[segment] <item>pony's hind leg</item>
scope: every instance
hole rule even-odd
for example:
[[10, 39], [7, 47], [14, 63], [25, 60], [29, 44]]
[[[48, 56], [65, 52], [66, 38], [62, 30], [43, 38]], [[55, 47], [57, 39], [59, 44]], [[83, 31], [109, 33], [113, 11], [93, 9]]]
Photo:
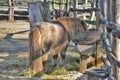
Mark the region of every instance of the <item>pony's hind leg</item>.
[[57, 65], [58, 53], [55, 49], [54, 49], [52, 53], [52, 66], [56, 66]]
[[43, 55], [42, 56], [42, 60], [43, 66], [45, 73], [47, 71], [49, 67], [48, 62], [48, 53], [47, 53]]
[[60, 55], [60, 64], [64, 64], [65, 62], [66, 56], [66, 52], [68, 45], [68, 41], [66, 41], [63, 45]]
[[53, 54], [52, 52], [53, 56], [54, 63], [55, 61], [57, 65], [58, 62], [56, 62], [58, 57], [58, 53], [60, 53], [60, 64], [63, 64], [65, 62], [66, 54], [64, 53], [66, 53], [68, 41], [65, 41], [65, 42], [61, 44], [55, 48], [54, 47], [54, 52]]
[[67, 46], [60, 54], [60, 64], [64, 64], [65, 62], [66, 54]]

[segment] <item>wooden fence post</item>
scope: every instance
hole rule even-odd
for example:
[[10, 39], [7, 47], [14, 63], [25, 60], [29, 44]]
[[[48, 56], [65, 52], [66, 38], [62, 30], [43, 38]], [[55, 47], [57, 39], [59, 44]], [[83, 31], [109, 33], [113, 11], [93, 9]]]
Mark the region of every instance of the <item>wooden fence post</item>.
[[8, 2], [9, 6], [8, 10], [9, 14], [9, 21], [14, 21], [14, 0], [9, 0]]
[[69, 0], [66, 0], [66, 6], [65, 4], [66, 9], [65, 16], [68, 16], [69, 8]]
[[[86, 5], [88, 4], [88, 0], [84, 0], [83, 10], [84, 9], [86, 9]], [[83, 14], [83, 20], [87, 19], [86, 18], [86, 14]]]
[[[100, 53], [100, 43], [99, 39], [96, 43], [96, 52], [95, 59], [96, 59], [95, 63], [97, 67], [101, 67], [97, 64], [99, 63], [98, 57], [99, 59]], [[96, 12], [96, 21], [97, 31], [100, 31], [100, 16], [99, 12]]]
[[[120, 0], [115, 0], [113, 1], [116, 2], [115, 6], [116, 4], [116, 9], [113, 10], [116, 10], [112, 12], [116, 12], [116, 21], [120, 29]], [[115, 53], [118, 60], [120, 60], [120, 39], [116, 38], [116, 47], [115, 45], [116, 50], [114, 50]], [[116, 75], [116, 79], [119, 80], [120, 80], [120, 67], [119, 69], [116, 65], [116, 71], [115, 69]]]
[[[90, 20], [93, 21], [95, 16], [95, 11], [93, 11], [90, 16]], [[93, 0], [91, 4], [92, 4], [91, 7], [94, 8], [96, 7], [96, 0]]]
[[59, 13], [62, 18], [63, 14], [63, 9], [64, 5], [63, 7], [64, 0], [59, 0]]
[[52, 0], [52, 11], [53, 15], [52, 13], [53, 19], [53, 20], [57, 19], [55, 17], [55, 3], [54, 5], [55, 0]]
[[77, 11], [74, 10], [77, 8], [78, 4], [78, 0], [74, 0], [73, 2], [74, 14], [74, 18], [77, 18]]

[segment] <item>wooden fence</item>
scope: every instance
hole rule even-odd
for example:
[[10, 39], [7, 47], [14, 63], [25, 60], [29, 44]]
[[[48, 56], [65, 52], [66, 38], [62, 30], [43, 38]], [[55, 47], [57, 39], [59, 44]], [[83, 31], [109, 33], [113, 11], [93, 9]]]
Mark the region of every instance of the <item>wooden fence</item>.
[[26, 5], [30, 2], [35, 2], [40, 1], [42, 0], [0, 0], [0, 17], [4, 17], [7, 16], [10, 21], [13, 21], [14, 20], [14, 16], [15, 17], [28, 18], [29, 17], [28, 14], [28, 5]]
[[[10, 21], [13, 21], [14, 19], [14, 17], [19, 17], [24, 18], [24, 17], [28, 18], [29, 17], [28, 14], [28, 3], [37, 2], [42, 1], [49, 2], [51, 15], [51, 18], [55, 20], [57, 18], [63, 16], [75, 16], [73, 15], [74, 13], [75, 12], [71, 12], [70, 9], [70, 8], [77, 7], [72, 5], [74, 5], [74, 1], [72, 0], [0, 0], [0, 17], [2, 17], [7, 16]], [[83, 6], [83, 2], [79, 2], [75, 5], [78, 5], [76, 6], [80, 8], [84, 9], [82, 8], [87, 8], [88, 6], [86, 2], [86, 5]], [[78, 15], [83, 16], [83, 13], [82, 15], [80, 14]], [[78, 0], [74, 0], [76, 1]], [[88, 13], [87, 15], [89, 15]], [[89, 6], [90, 8], [90, 5]], [[85, 14], [84, 15], [85, 17]]]
[[[110, 15], [105, 12], [108, 10], [104, 10], [102, 7], [104, 6], [96, 7], [98, 6], [96, 2], [94, 2], [99, 0], [90, 0], [91, 2], [89, 4], [91, 3], [91, 7], [90, 9], [88, 5], [87, 8], [85, 5], [87, 5], [87, 0], [85, 0], [85, 2], [84, 6], [82, 6], [82, 9], [78, 7], [80, 6], [78, 0], [66, 0], [66, 2], [63, 0], [55, 1], [57, 0], [44, 0], [47, 1], [51, 1], [49, 2], [53, 5], [49, 5], [53, 7], [49, 8], [51, 9], [50, 12], [52, 12], [52, 18], [55, 19], [58, 17], [63, 16], [68, 16], [70, 15], [71, 17], [70, 13], [72, 13], [72, 16], [75, 17], [79, 17], [78, 14], [81, 13], [85, 15], [82, 15], [84, 20], [85, 20], [86, 14], [87, 13], [88, 13], [90, 17], [89, 18], [90, 21], [85, 21], [96, 26], [95, 32], [96, 31], [100, 31], [100, 26], [102, 23], [105, 27], [101, 29], [103, 29], [102, 36], [101, 35], [102, 39], [102, 40], [104, 47], [106, 51], [107, 57], [108, 58], [106, 62], [104, 58], [104, 61], [105, 63], [111, 72], [109, 72], [112, 77], [113, 73], [112, 71], [114, 70], [113, 68], [113, 64], [111, 69], [109, 66], [111, 66], [110, 64], [114, 63], [119, 67], [120, 67], [120, 62], [115, 56], [113, 53], [114, 52], [110, 44], [110, 42], [108, 38], [107, 39], [107, 34], [110, 33], [112, 33], [112, 35], [117, 37], [120, 38], [120, 30], [116, 24], [110, 21], [109, 20], [111, 19], [106, 20], [108, 15]], [[42, 0], [7, 0], [9, 1], [5, 0], [1, 0], [0, 3], [4, 4], [4, 6], [8, 12], [8, 14], [4, 14], [0, 13], [0, 16], [8, 16], [10, 21], [12, 21], [14, 20], [14, 16], [25, 17], [29, 17], [27, 13], [26, 15], [21, 15], [15, 14], [16, 8], [20, 10], [21, 12], [22, 10], [27, 12], [28, 13], [28, 10], [27, 3], [31, 2], [35, 2], [40, 1]], [[96, 58], [95, 63], [98, 68], [99, 66], [98, 67], [99, 62], [99, 56], [101, 56], [100, 53], [100, 41], [98, 40], [96, 40], [96, 51], [95, 60]], [[80, 69], [83, 70], [80, 72], [82, 72], [86, 71], [82, 69], [86, 69], [86, 64], [84, 64], [84, 62], [85, 61], [83, 55], [81, 58], [81, 61], [84, 61], [80, 63], [81, 68], [83, 64], [85, 65], [84, 68]], [[32, 18], [31, 20], [38, 19], [39, 17], [34, 18], [34, 19]], [[95, 17], [96, 17], [96, 21], [93, 21]], [[110, 31], [109, 33], [106, 29], [109, 29]], [[33, 11], [37, 12], [37, 9], [36, 9]], [[29, 10], [33, 9], [29, 7]], [[33, 12], [31, 10], [30, 13], [32, 13]], [[42, 18], [39, 19], [43, 20]], [[32, 6], [34, 6], [33, 3]], [[32, 14], [30, 15], [34, 16]], [[30, 3], [29, 5], [31, 5]], [[5, 10], [4, 8], [3, 10]], [[36, 16], [36, 14], [34, 15]], [[107, 63], [111, 63], [109, 64]], [[41, 16], [41, 13], [40, 14]]]
[[[101, 40], [103, 44], [103, 46], [105, 49], [107, 56], [105, 60], [103, 57], [103, 60], [108, 70], [109, 74], [109, 80], [115, 80], [115, 78], [117, 79], [118, 72], [117, 72], [115, 68], [116, 66], [120, 68], [120, 60], [118, 60], [116, 56], [118, 54], [114, 53], [114, 51], [113, 46], [112, 48], [110, 41], [111, 43], [110, 39], [107, 38], [108, 34], [112, 34], [115, 37], [120, 38], [120, 28], [111, 20], [113, 16], [109, 16], [113, 13], [111, 12], [112, 6], [110, 5], [110, 1], [108, 1], [107, 6], [109, 5], [111, 7], [107, 8], [105, 3], [104, 1], [105, 1], [107, 0], [103, 0], [103, 2], [102, 1], [102, 0], [101, 1], [102, 2], [97, 3], [98, 2], [93, 2], [96, 7], [92, 8], [94, 7], [85, 9], [79, 9], [75, 6], [74, 7], [70, 9], [73, 13], [74, 11], [74, 17], [77, 17], [78, 13], [77, 15], [78, 12], [84, 13], [86, 12], [88, 13], [95, 12], [96, 21], [85, 21], [91, 23], [95, 25], [96, 23], [96, 27], [99, 32], [100, 30], [100, 28], [103, 30], [101, 37]], [[98, 57], [100, 54], [99, 55], [100, 51], [99, 49], [100, 47], [100, 41], [97, 41], [96, 44], [96, 55], [95, 60], [96, 58], [96, 64], [99, 64]], [[81, 72], [83, 72], [87, 69], [86, 68], [84, 68], [88, 66], [85, 64], [87, 60], [85, 61], [86, 58], [84, 57], [88, 55], [88, 54], [84, 56], [82, 57], [84, 58], [80, 57], [82, 58], [81, 61], [83, 61], [80, 65], [82, 69]], [[99, 27], [101, 26], [99, 25], [103, 25], [104, 27]], [[109, 11], [108, 13], [105, 11]], [[98, 1], [100, 0], [95, 0]], [[114, 47], [116, 46], [115, 44]], [[73, 2], [75, 3], [77, 2]], [[73, 4], [75, 5], [77, 4]], [[89, 20], [91, 20], [90, 18]], [[114, 74], [114, 78], [113, 76]], [[102, 6], [99, 6], [100, 5]]]

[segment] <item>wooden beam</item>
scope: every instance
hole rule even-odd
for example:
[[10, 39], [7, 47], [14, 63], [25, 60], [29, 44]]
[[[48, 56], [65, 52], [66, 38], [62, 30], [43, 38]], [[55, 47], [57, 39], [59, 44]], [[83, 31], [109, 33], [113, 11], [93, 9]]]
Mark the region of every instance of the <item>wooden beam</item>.
[[95, 21], [85, 20], [86, 23], [90, 24], [95, 25]]
[[74, 11], [83, 12], [91, 12], [96, 11], [100, 11], [100, 9], [98, 8], [93, 8], [83, 9], [71, 8], [70, 7], [70, 11]]
[[85, 32], [81, 32], [77, 35], [74, 36], [74, 39], [78, 41], [79, 44], [83, 45], [84, 43], [84, 45], [87, 44], [85, 45], [94, 43], [99, 40], [100, 40], [100, 33], [97, 31], [87, 31]]
[[93, 45], [77, 45], [78, 50], [80, 53], [80, 55], [87, 56], [91, 56], [92, 55], [95, 48], [95, 46]]

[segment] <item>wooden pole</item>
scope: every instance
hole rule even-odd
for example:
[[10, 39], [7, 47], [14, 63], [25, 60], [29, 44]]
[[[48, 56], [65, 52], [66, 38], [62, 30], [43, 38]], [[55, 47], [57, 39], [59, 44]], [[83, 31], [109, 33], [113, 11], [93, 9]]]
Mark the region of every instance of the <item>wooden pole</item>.
[[103, 15], [105, 19], [107, 19], [107, 15], [108, 9], [107, 11], [108, 8], [107, 7], [108, 3], [107, 5], [107, 0], [97, 0], [98, 2], [97, 4], [96, 2], [97, 8], [98, 6], [101, 10], [102, 14]]
[[9, 10], [8, 8], [9, 14], [9, 21], [14, 21], [14, 7], [13, 9], [14, 4], [13, 6], [14, 0], [9, 0], [8, 2], [9, 6]]
[[80, 68], [79, 68], [81, 73], [84, 73], [87, 69], [87, 57], [82, 55], [80, 57]]
[[64, 1], [63, 0], [59, 0], [59, 12], [60, 16], [63, 16], [63, 3]]
[[112, 13], [113, 12], [112, 9], [112, 0], [106, 0], [108, 1], [108, 5], [107, 9], [108, 7], [107, 19], [108, 21], [112, 21], [113, 18]]
[[[90, 19], [92, 22], [95, 16], [95, 11], [93, 11], [90, 16]], [[96, 7], [96, 3], [95, 0], [93, 0], [91, 4], [92, 4], [91, 7], [94, 8]]]
[[74, 0], [73, 2], [74, 14], [74, 18], [77, 18], [77, 12], [74, 10], [77, 8], [78, 4], [78, 0]]
[[[107, 15], [107, 19], [110, 23], [111, 22], [113, 18], [112, 14], [113, 16], [112, 11], [113, 13], [112, 8], [112, 0], [106, 0], [108, 1], [108, 3], [107, 1], [108, 5], [107, 9], [108, 7], [107, 13], [108, 11]], [[112, 45], [113, 43], [113, 37], [111, 33], [108, 33], [108, 38], [112, 47], [114, 46]]]
[[53, 12], [52, 10], [53, 16], [53, 20], [55, 20], [55, 3], [54, 5], [55, 0], [52, 0], [52, 8]]
[[[96, 54], [95, 59], [96, 59], [95, 63], [97, 67], [101, 67], [98, 65], [99, 61], [100, 60], [97, 60], [100, 55], [100, 41], [97, 41], [96, 44]], [[97, 31], [100, 31], [100, 13], [98, 12], [96, 12], [96, 21]]]
[[[84, 7], [88, 4], [88, 0], [84, 0], [84, 3], [83, 8], [86, 9], [86, 7]], [[86, 14], [83, 14], [83, 20], [87, 19], [86, 18]]]
[[65, 16], [68, 16], [69, 10], [69, 0], [66, 0], [66, 6], [65, 4], [66, 9]]
[[[116, 9], [113, 9], [117, 11], [115, 11], [116, 13], [116, 21], [120, 29], [120, 0], [114, 0], [115, 3], [116, 1]], [[118, 60], [120, 60], [120, 39], [116, 38], [116, 47], [115, 45], [116, 50], [113, 51], [115, 52], [117, 53], [115, 53]], [[119, 80], [120, 80], [120, 68], [117, 67], [116, 70], [117, 75], [116, 73], [116, 79]], [[114, 11], [113, 10], [113, 12], [114, 12]]]

